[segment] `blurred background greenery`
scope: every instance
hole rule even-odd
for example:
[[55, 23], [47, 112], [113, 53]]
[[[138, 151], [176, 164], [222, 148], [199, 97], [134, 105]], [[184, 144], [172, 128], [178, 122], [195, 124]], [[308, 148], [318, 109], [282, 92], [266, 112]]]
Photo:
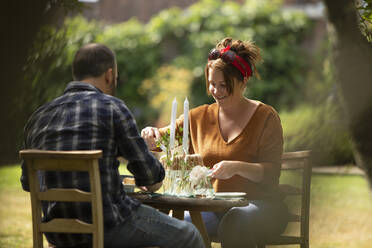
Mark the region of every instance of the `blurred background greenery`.
[[[176, 95], [180, 103], [187, 96], [192, 107], [213, 102], [205, 93], [204, 68], [208, 51], [221, 39], [227, 36], [244, 40], [254, 40], [262, 50], [264, 61], [258, 68], [262, 80], [251, 78], [246, 93], [247, 97], [259, 100], [274, 107], [281, 115], [284, 130], [286, 151], [309, 149], [314, 151], [314, 163], [321, 165], [353, 163], [353, 155], [350, 137], [344, 125], [343, 117], [339, 109], [337, 88], [334, 82], [331, 55], [332, 32], [328, 32], [313, 48], [309, 49], [306, 43], [314, 34], [316, 26], [312, 20], [300, 10], [283, 11], [281, 1], [267, 1], [249, 0], [242, 3], [216, 0], [203, 0], [183, 9], [174, 7], [166, 9], [155, 15], [146, 23], [134, 18], [121, 23], [109, 24], [95, 20], [88, 21], [81, 15], [69, 16], [60, 27], [44, 27], [39, 34], [25, 68], [25, 80], [30, 82], [30, 91], [20, 92], [19, 104], [30, 112], [43, 103], [52, 99], [61, 94], [67, 82], [71, 80], [71, 65], [74, 54], [81, 45], [91, 42], [104, 43], [116, 52], [120, 77], [117, 96], [123, 100], [133, 112], [140, 128], [149, 125], [165, 125], [169, 122], [171, 102]], [[178, 114], [182, 111], [182, 104], [179, 104]]]

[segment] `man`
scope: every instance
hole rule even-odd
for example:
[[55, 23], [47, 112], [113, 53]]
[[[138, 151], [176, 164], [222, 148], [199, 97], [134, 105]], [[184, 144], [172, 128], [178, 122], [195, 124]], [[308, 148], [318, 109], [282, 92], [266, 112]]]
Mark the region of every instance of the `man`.
[[[79, 49], [75, 56], [72, 69], [74, 81], [68, 84], [63, 95], [40, 107], [30, 118], [25, 128], [25, 149], [60, 150], [103, 150], [103, 158], [99, 160], [102, 190], [105, 247], [140, 247], [147, 246], [174, 247], [204, 247], [203, 242], [199, 233], [193, 225], [170, 217], [152, 208], [142, 205], [137, 201], [128, 197], [123, 190], [118, 169], [119, 163], [116, 157], [121, 156], [128, 160], [127, 168], [134, 175], [137, 185], [148, 191], [156, 191], [161, 187], [164, 176], [164, 170], [162, 166], [149, 151], [147, 145], [140, 136], [134, 119], [130, 111], [120, 99], [113, 97], [117, 84], [117, 67], [114, 53], [104, 45], [98, 44], [88, 44]], [[46, 172], [40, 175], [42, 182], [42, 189], [66, 186], [89, 191], [89, 178], [86, 172]], [[91, 213], [90, 204], [84, 203], [47, 203], [43, 204], [44, 222], [62, 216], [72, 218], [78, 218], [84, 221], [91, 222]], [[84, 234], [68, 234], [46, 233], [49, 242], [59, 247], [91, 247], [91, 236]], [[27, 169], [22, 162], [22, 172], [21, 181], [24, 190], [29, 191]]]

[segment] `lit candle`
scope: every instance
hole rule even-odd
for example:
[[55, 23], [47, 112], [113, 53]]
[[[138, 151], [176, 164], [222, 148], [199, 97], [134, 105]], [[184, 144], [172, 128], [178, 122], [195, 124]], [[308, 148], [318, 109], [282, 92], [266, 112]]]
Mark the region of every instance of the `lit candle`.
[[188, 135], [189, 133], [188, 126], [189, 128], [188, 121], [189, 103], [187, 97], [184, 102], [184, 114], [183, 131], [183, 149], [186, 155], [187, 153], [188, 155], [189, 147], [189, 142]]
[[169, 142], [170, 149], [173, 155], [173, 152], [172, 152], [175, 146], [175, 133], [176, 123], [177, 105], [177, 101], [175, 97], [172, 103], [171, 123], [170, 132], [170, 144]]

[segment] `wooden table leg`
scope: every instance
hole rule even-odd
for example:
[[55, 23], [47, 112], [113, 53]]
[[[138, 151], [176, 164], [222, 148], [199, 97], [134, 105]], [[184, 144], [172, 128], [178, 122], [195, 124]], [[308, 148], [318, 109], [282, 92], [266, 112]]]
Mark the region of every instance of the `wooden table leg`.
[[184, 211], [182, 210], [172, 210], [172, 217], [176, 218], [180, 220], [184, 220]]
[[211, 243], [205, 225], [201, 216], [201, 213], [197, 211], [190, 211], [190, 215], [192, 222], [197, 228], [201, 234], [205, 244], [205, 247], [210, 248], [211, 248]]

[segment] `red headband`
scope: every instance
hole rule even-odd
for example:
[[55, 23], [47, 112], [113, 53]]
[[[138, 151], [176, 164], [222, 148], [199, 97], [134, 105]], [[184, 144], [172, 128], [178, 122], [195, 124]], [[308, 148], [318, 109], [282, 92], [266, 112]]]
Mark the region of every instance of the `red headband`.
[[214, 49], [209, 53], [208, 60], [215, 60], [219, 58], [221, 58], [224, 62], [229, 63], [230, 63], [234, 66], [241, 72], [244, 77], [248, 77], [252, 75], [252, 70], [249, 64], [243, 59], [234, 52], [235, 51], [230, 50], [230, 45], [225, 48], [220, 50]]

